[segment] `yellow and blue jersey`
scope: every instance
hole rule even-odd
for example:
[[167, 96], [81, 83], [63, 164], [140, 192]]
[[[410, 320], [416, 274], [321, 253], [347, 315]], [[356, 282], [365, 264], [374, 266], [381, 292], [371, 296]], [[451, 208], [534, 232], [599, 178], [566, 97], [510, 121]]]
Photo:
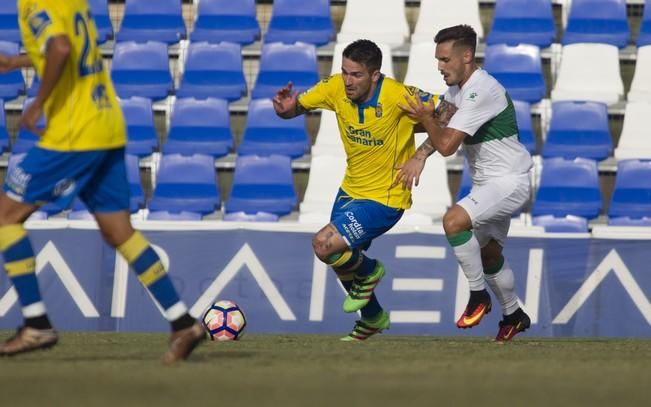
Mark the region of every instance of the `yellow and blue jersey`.
[[24, 47], [35, 68], [38, 75], [42, 77], [45, 65], [45, 53], [48, 42], [55, 36], [66, 35], [71, 43], [71, 52], [62, 74], [45, 104], [44, 110], [47, 126], [45, 133], [38, 143], [39, 147], [59, 151], [81, 151], [116, 148], [126, 144], [126, 130], [123, 116], [107, 71], [104, 67], [97, 43], [96, 27], [86, 0], [18, 0], [19, 24]]
[[391, 188], [397, 172], [395, 167], [406, 162], [415, 153], [415, 144], [413, 133], [416, 122], [405, 114], [397, 105], [406, 105], [405, 95], [420, 97], [423, 102], [437, 104], [439, 95], [432, 95], [417, 88], [404, 85], [391, 78], [382, 76], [371, 99], [359, 105], [347, 98], [342, 74], [336, 74], [322, 81], [299, 96], [300, 105], [308, 110], [319, 108], [331, 110], [336, 113], [339, 129], [347, 157], [347, 168], [341, 188], [353, 199], [369, 199], [393, 208], [408, 209], [411, 205], [411, 192], [403, 189], [401, 184]]

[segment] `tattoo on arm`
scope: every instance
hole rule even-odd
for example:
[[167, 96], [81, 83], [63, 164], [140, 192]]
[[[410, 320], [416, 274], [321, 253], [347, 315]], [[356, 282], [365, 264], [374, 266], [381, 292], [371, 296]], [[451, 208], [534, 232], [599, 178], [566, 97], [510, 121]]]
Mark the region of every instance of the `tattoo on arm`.
[[428, 137], [419, 147], [418, 147], [414, 155], [414, 157], [420, 160], [425, 160], [432, 154], [436, 151], [436, 150], [429, 139]]
[[445, 100], [442, 100], [439, 105], [435, 110], [434, 115], [438, 122], [440, 127], [446, 127], [448, 124], [451, 118], [457, 110], [456, 106], [450, 103]]
[[307, 111], [300, 103], [297, 99], [294, 110], [294, 117], [306, 113]]

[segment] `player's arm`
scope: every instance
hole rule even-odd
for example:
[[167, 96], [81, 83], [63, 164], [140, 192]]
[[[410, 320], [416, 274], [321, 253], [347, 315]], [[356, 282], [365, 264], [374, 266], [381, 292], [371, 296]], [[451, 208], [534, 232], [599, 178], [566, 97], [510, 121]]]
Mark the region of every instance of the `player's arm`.
[[415, 100], [405, 95], [406, 105], [398, 105], [407, 115], [421, 124], [427, 132], [431, 146], [443, 156], [450, 156], [456, 152], [466, 136], [465, 133], [456, 129], [445, 127], [454, 113], [453, 106], [445, 101], [441, 101], [442, 108], [436, 114], [433, 107], [423, 104], [421, 100], [417, 98]]
[[0, 54], [0, 74], [8, 73], [17, 69], [24, 68], [32, 67], [33, 65], [30, 58], [26, 54], [10, 56], [8, 55]]
[[291, 81], [286, 86], [280, 89], [272, 99], [274, 109], [279, 117], [286, 119], [289, 119], [300, 115], [306, 113], [307, 110], [302, 106], [298, 100], [298, 91], [293, 91]]
[[418, 186], [419, 182], [420, 176], [424, 168], [425, 163], [428, 157], [437, 150], [432, 145], [429, 139], [426, 139], [417, 149], [414, 155], [405, 163], [395, 168], [398, 172], [393, 182], [391, 187], [401, 184], [403, 189], [411, 189], [413, 185]]
[[38, 134], [42, 134], [42, 130], [36, 129], [36, 124], [43, 112], [43, 106], [55, 87], [61, 76], [68, 59], [71, 52], [71, 44], [67, 35], [58, 35], [50, 38], [46, 45], [45, 54], [45, 64], [38, 93], [33, 101], [23, 113], [20, 121], [20, 125]]

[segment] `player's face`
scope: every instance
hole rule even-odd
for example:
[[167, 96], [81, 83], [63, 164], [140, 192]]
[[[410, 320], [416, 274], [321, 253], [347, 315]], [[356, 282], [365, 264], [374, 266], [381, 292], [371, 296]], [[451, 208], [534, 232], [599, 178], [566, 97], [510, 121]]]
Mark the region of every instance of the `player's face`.
[[374, 90], [374, 85], [379, 79], [380, 75], [379, 71], [371, 71], [364, 65], [356, 62], [344, 57], [342, 61], [342, 74], [345, 85], [346, 96], [355, 103], [362, 103], [370, 99], [372, 90]]
[[454, 47], [454, 41], [447, 41], [436, 45], [435, 56], [438, 62], [438, 69], [443, 76], [445, 83], [449, 86], [459, 85], [464, 79], [465, 66], [468, 50], [461, 47]]

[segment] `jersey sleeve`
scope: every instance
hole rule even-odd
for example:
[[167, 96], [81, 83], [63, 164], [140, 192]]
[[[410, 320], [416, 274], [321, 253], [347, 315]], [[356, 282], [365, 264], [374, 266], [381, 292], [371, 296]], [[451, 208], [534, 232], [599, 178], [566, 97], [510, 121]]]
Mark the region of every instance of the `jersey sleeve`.
[[501, 103], [497, 100], [486, 90], [477, 91], [469, 90], [463, 97], [449, 123], [447, 127], [458, 130], [470, 136], [474, 136], [481, 126], [493, 118], [500, 112], [503, 107]]
[[[438, 103], [441, 95], [433, 94], [413, 86], [404, 85], [405, 90], [409, 96], [419, 98], [425, 105], [429, 105], [436, 106]], [[404, 100], [404, 94], [399, 96], [398, 103], [405, 105], [406, 103]], [[407, 120], [414, 125], [419, 123], [413, 119], [405, 114]]]
[[335, 76], [330, 77], [322, 80], [314, 86], [301, 94], [298, 100], [302, 107], [307, 110], [311, 110], [319, 108], [334, 110]]
[[40, 53], [44, 54], [49, 40], [55, 36], [67, 34], [64, 18], [57, 11], [59, 7], [57, 7], [46, 0], [25, 0], [20, 3], [20, 22], [25, 25], [34, 38], [34, 41]]

